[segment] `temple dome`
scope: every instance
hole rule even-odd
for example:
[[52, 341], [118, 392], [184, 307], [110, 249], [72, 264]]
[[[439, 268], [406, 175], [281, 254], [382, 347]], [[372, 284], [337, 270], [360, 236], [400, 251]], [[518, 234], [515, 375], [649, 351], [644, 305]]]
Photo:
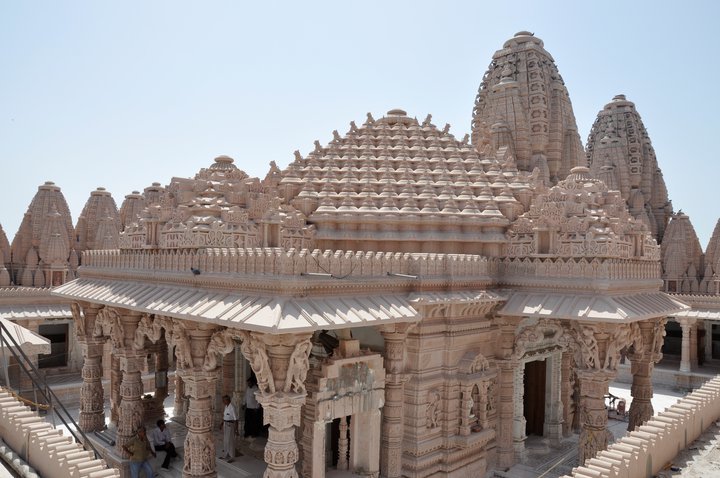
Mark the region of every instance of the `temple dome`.
[[610, 188], [618, 190], [627, 203], [633, 216], [645, 222], [658, 242], [662, 242], [666, 226], [672, 212], [672, 206], [669, 200], [665, 183], [646, 129], [633, 103], [622, 94], [616, 96], [598, 114], [589, 134], [587, 146], [587, 160], [592, 174], [607, 183]]
[[26, 279], [22, 285], [34, 285], [26, 280], [35, 273], [31, 271], [24, 272], [26, 258], [37, 256], [41, 262], [46, 260], [39, 251], [43, 239], [48, 240], [45, 224], [51, 217], [56, 224], [53, 228], [54, 233], [62, 235], [60, 243], [74, 244], [74, 229], [69, 208], [60, 188], [51, 181], [47, 181], [39, 187], [26, 212], [17, 233], [12, 242], [11, 249], [15, 278], [15, 283], [24, 274]]
[[720, 294], [720, 262], [720, 218], [716, 225], [706, 248], [704, 258], [704, 272], [701, 284], [701, 293]]
[[111, 234], [114, 230], [115, 240], [115, 244], [121, 227], [120, 219], [116, 203], [109, 192], [99, 186], [95, 191], [92, 191], [78, 219], [75, 230], [76, 248], [79, 251], [101, 249], [101, 244], [96, 241], [96, 237], [101, 224], [104, 230], [102, 243], [107, 244], [106, 235]]
[[699, 291], [699, 283], [703, 270], [703, 253], [699, 240], [689, 217], [681, 211], [672, 216], [667, 228], [661, 245], [663, 276], [668, 291], [688, 293]]
[[565, 177], [574, 166], [584, 164], [583, 151], [568, 92], [551, 55], [545, 50], [543, 42], [531, 33], [523, 31], [518, 33], [504, 44], [502, 49], [496, 52], [480, 85], [473, 112], [472, 129], [472, 141], [479, 152], [489, 148], [493, 151], [506, 147], [515, 158], [519, 170], [528, 171], [538, 168], [548, 182], [553, 184]]
[[324, 147], [316, 140], [314, 150], [304, 158], [296, 151], [296, 158], [283, 172], [279, 187], [284, 199], [308, 216], [308, 220], [317, 226], [320, 248], [379, 250], [393, 247], [403, 251], [483, 251], [483, 242], [487, 241], [499, 246], [502, 229], [530, 204], [531, 174], [518, 172], [513, 156], [506, 151], [486, 155], [478, 153], [469, 142], [468, 135], [460, 142], [450, 132], [450, 124], [441, 129], [433, 125], [431, 115], [421, 122], [407, 115], [406, 111], [396, 108], [377, 120], [368, 112], [366, 122], [359, 127], [353, 121], [345, 136], [334, 130], [332, 140]]

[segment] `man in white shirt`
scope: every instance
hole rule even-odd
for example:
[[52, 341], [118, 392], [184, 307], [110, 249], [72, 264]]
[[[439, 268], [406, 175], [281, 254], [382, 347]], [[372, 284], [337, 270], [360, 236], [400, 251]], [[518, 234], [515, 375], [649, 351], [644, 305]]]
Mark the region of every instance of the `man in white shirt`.
[[170, 432], [166, 426], [164, 420], [161, 419], [157, 421], [157, 428], [153, 430], [151, 437], [155, 451], [165, 451], [166, 455], [162, 465], [162, 468], [168, 469], [170, 460], [178, 456], [177, 455], [174, 445], [172, 441]]
[[222, 399], [224, 404], [223, 421], [221, 425], [224, 432], [223, 449], [224, 455], [220, 458], [227, 458], [227, 462], [232, 462], [235, 457], [235, 436], [237, 432], [238, 421], [236, 412], [234, 407], [232, 404], [229, 396], [225, 395]]

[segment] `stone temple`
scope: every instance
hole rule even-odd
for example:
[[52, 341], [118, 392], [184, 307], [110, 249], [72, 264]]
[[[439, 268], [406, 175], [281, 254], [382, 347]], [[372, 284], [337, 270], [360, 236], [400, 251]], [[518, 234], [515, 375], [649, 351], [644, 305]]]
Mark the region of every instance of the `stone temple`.
[[[175, 418], [186, 424], [183, 477], [215, 477], [217, 452], [211, 429], [222, 421], [220, 395], [229, 394], [238, 406], [251, 373], [256, 376], [269, 435], [263, 454], [268, 478], [321, 477], [335, 469], [370, 477], [483, 477], [523, 461], [527, 436], [542, 436], [552, 447], [575, 434], [579, 444], [579, 465], [593, 466], [609, 443], [605, 398], [609, 385], [622, 371], [633, 384], [628, 430], [637, 430], [652, 417], [653, 371], [663, 355], [678, 358], [677, 383], [690, 389], [701, 385], [700, 365], [720, 358], [720, 347], [712, 334], [720, 316], [720, 225], [704, 253], [687, 215], [674, 211], [648, 133], [633, 103], [619, 94], [600, 110], [585, 147], [580, 140], [568, 90], [554, 61], [538, 37], [521, 31], [496, 51], [479, 87], [472, 114], [471, 134], [459, 140], [448, 129], [397, 108], [332, 133], [332, 140], [296, 157], [283, 170], [273, 162], [264, 179], [249, 177], [232, 158], [221, 155], [191, 178], [173, 178], [127, 195], [120, 208], [104, 188], [93, 191], [75, 226], [59, 187], [50, 182], [40, 186], [11, 245], [0, 229], [0, 313], [49, 339], [61, 358], [40, 354], [35, 359], [47, 375], [82, 372], [80, 427], [87, 432], [102, 430], [108, 417], [117, 442], [104, 448], [104, 459], [129, 477], [123, 448], [140, 425], [160, 416], [171, 388], [175, 390]], [[141, 375], [154, 370], [154, 384], [143, 383]]]

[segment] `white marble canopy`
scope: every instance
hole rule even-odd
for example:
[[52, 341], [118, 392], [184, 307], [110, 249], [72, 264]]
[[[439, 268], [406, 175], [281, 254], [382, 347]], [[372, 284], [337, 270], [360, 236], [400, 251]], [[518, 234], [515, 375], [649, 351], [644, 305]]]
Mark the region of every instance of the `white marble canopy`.
[[632, 322], [651, 318], [668, 316], [689, 309], [687, 305], [662, 292], [655, 291], [608, 295], [538, 291], [521, 291], [513, 291], [506, 303], [497, 313], [504, 316], [531, 317], [618, 323], [623, 322]]
[[421, 316], [403, 295], [387, 294], [322, 297], [291, 297], [267, 295], [253, 295], [235, 291], [204, 289], [146, 282], [96, 279], [77, 279], [54, 289], [53, 294], [57, 296], [182, 319], [214, 323], [219, 325], [269, 333], [294, 333], [418, 321]]

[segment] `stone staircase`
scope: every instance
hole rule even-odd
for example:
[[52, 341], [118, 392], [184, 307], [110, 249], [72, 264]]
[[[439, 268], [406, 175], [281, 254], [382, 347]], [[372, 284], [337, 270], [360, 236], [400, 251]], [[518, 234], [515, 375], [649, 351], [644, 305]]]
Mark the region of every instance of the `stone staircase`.
[[0, 393], [0, 435], [7, 445], [42, 476], [48, 478], [120, 478], [120, 471], [109, 467], [104, 460], [95, 458], [94, 453], [86, 450], [70, 436], [64, 435], [62, 430], [56, 428], [8, 392], [3, 389]]

